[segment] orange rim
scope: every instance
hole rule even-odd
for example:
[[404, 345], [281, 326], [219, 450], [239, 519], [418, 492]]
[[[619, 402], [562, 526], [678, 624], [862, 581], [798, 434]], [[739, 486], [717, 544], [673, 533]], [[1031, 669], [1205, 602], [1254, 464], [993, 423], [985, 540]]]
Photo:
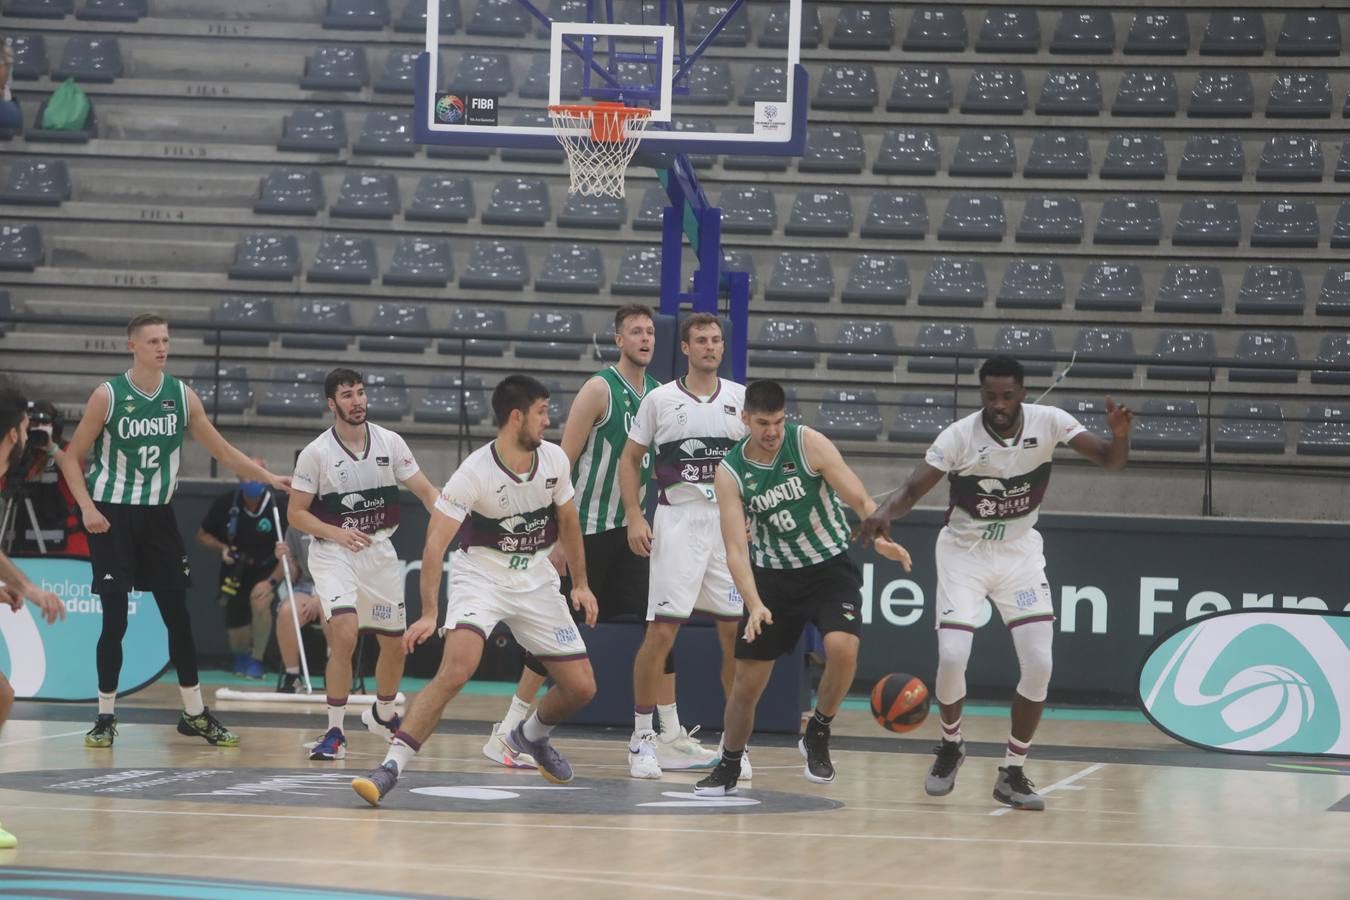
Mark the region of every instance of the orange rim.
[[651, 111], [645, 108], [629, 107], [621, 103], [605, 102], [598, 102], [593, 104], [561, 104], [548, 106], [550, 113], [564, 114], [583, 119], [589, 116], [591, 121], [591, 138], [600, 142], [615, 143], [625, 139], [627, 122], [631, 119], [647, 119]]

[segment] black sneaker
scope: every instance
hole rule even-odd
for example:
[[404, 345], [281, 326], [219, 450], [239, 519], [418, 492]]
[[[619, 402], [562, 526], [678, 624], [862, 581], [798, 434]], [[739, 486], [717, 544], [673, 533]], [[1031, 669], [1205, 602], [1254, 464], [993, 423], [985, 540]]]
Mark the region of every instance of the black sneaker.
[[993, 797], [1000, 802], [1017, 809], [1040, 811], [1045, 809], [1045, 803], [1042, 797], [1035, 792], [1034, 784], [1027, 778], [1022, 766], [1008, 766], [998, 768], [998, 775], [993, 791]]
[[201, 737], [213, 745], [225, 747], [239, 747], [240, 740], [238, 736], [226, 729], [205, 707], [201, 714], [193, 716], [183, 711], [177, 725], [178, 732], [183, 735]]
[[813, 720], [808, 722], [803, 736], [799, 742], [799, 750], [806, 761], [804, 772], [806, 779], [814, 783], [831, 783], [835, 777], [835, 770], [830, 758], [828, 745], [830, 734], [829, 725], [821, 725]]
[[277, 690], [278, 693], [294, 694], [298, 692], [300, 681], [300, 675], [297, 673], [291, 673], [287, 672], [283, 674], [281, 682]]
[[117, 732], [115, 715], [110, 714], [99, 714], [93, 727], [85, 735], [85, 746], [92, 748], [109, 748], [113, 745]]
[[967, 756], [964, 741], [954, 742], [943, 740], [934, 749], [936, 758], [925, 780], [925, 792], [931, 796], [944, 796], [951, 793], [954, 788], [957, 772]]
[[694, 792], [696, 796], [705, 797], [716, 797], [732, 795], [737, 793], [737, 783], [740, 773], [740, 760], [730, 760], [723, 756], [711, 773], [696, 783]]

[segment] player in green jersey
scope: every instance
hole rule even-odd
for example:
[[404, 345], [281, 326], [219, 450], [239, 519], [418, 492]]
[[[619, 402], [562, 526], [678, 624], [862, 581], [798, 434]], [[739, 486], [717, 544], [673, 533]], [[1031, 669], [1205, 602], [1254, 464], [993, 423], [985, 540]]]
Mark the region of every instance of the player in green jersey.
[[[130, 320], [126, 340], [134, 362], [127, 372], [99, 385], [91, 394], [78, 427], [58, 462], [89, 530], [94, 593], [99, 594], [104, 617], [96, 654], [99, 683], [99, 716], [84, 742], [91, 747], [110, 747], [117, 733], [114, 707], [122, 660], [122, 641], [128, 624], [129, 592], [135, 589], [152, 591], [168, 632], [170, 660], [176, 668], [184, 706], [177, 728], [180, 734], [201, 737], [216, 746], [236, 746], [240, 740], [213, 717], [203, 704], [186, 597], [190, 573], [185, 549], [170, 503], [177, 484], [182, 445], [190, 433], [213, 457], [242, 478], [264, 482], [280, 493], [289, 489], [289, 479], [276, 476], [226, 441], [212, 424], [196, 392], [166, 372], [170, 338], [166, 319], [145, 313]], [[94, 452], [87, 475], [79, 470], [79, 461], [93, 448]]]
[[[793, 649], [808, 621], [815, 624], [823, 635], [827, 663], [818, 689], [816, 709], [798, 746], [806, 761], [805, 778], [823, 784], [836, 777], [828, 749], [830, 724], [854, 678], [861, 630], [860, 572], [847, 553], [850, 531], [840, 500], [865, 517], [876, 507], [831, 440], [810, 428], [786, 421], [786, 394], [777, 382], [761, 380], [747, 386], [742, 417], [750, 433], [722, 459], [714, 479], [728, 566], [745, 606], [735, 650], [735, 673], [724, 716], [723, 752], [717, 767], [696, 785], [695, 794], [718, 797], [736, 792], [744, 749], [752, 731], [755, 707], [771, 675], [775, 660]], [[878, 539], [875, 549], [910, 570], [909, 552], [889, 540]]]

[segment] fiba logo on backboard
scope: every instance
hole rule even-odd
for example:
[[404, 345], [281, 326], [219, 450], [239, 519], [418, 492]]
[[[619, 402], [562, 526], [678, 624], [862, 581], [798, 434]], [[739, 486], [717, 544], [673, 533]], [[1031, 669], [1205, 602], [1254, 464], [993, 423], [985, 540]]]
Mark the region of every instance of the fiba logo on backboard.
[[452, 94], [437, 94], [434, 109], [436, 122], [440, 124], [463, 124], [465, 117], [465, 105], [462, 97]]
[[434, 107], [435, 120], [437, 124], [448, 125], [464, 125], [497, 126], [497, 97], [469, 94], [437, 93]]

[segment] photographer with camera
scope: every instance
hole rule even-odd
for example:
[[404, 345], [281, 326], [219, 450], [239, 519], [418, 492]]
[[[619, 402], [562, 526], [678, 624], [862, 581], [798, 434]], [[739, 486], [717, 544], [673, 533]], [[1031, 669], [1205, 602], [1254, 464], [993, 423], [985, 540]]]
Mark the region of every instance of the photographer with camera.
[[[279, 556], [284, 550], [273, 519], [274, 498], [266, 485], [259, 481], [242, 480], [238, 486], [216, 498], [202, 521], [197, 537], [198, 543], [220, 554], [219, 601], [224, 610], [233, 660], [232, 672], [251, 678], [262, 678], [264, 674], [263, 657], [271, 634], [273, 597], [277, 586], [284, 578]], [[278, 506], [284, 529], [286, 512]]]
[[28, 402], [28, 427], [26, 444], [18, 462], [7, 468], [0, 482], [4, 516], [0, 523], [5, 549], [16, 556], [32, 556], [50, 554], [89, 558], [87, 538], [77, 515], [78, 507], [58, 465], [66, 443], [62, 438], [62, 419], [54, 405], [46, 401]]

